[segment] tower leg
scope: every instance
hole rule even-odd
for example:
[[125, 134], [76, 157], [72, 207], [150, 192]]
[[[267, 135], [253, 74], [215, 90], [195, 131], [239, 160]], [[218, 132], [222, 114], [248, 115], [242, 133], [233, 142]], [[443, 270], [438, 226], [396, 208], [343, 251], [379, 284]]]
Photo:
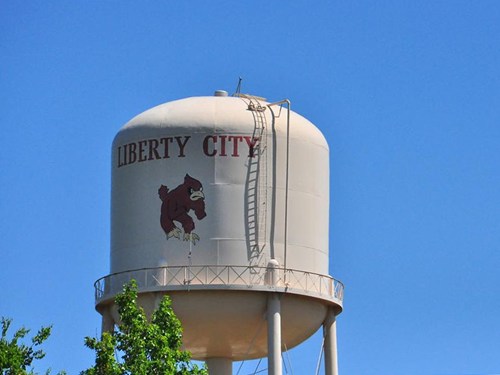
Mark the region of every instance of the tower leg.
[[102, 318], [101, 333], [108, 332], [113, 332], [115, 323], [113, 318], [108, 308], [103, 312], [102, 313]]
[[328, 312], [327, 316], [323, 324], [324, 343], [325, 361], [325, 375], [338, 375], [337, 349], [336, 326], [336, 321], [334, 309], [330, 308]]
[[281, 317], [280, 294], [271, 292], [268, 297], [267, 307], [268, 349], [268, 375], [282, 375], [281, 346]]
[[209, 374], [222, 375], [232, 375], [232, 360], [228, 358], [207, 358], [206, 362], [208, 369]]

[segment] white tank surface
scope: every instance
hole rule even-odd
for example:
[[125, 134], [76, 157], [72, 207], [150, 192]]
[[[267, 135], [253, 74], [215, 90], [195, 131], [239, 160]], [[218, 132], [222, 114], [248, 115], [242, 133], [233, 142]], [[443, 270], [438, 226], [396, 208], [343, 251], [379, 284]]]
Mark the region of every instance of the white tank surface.
[[196, 359], [227, 358], [236, 360], [266, 356], [266, 329], [257, 329], [265, 323], [264, 315], [268, 292], [281, 292], [283, 344], [290, 348], [304, 340], [320, 327], [329, 309], [341, 312], [343, 285], [328, 275], [329, 261], [328, 237], [329, 221], [329, 150], [325, 138], [313, 124], [286, 106], [268, 103], [264, 99], [246, 95], [230, 96], [218, 90], [214, 96], [188, 98], [163, 104], [146, 111], [129, 121], [115, 137], [112, 148], [111, 261], [110, 275], [96, 282], [97, 308], [104, 316], [104, 329], [117, 321], [112, 298], [121, 290], [123, 283], [133, 278], [137, 280], [142, 304], [151, 311], [165, 292], [172, 296], [175, 310], [184, 325], [184, 343]]

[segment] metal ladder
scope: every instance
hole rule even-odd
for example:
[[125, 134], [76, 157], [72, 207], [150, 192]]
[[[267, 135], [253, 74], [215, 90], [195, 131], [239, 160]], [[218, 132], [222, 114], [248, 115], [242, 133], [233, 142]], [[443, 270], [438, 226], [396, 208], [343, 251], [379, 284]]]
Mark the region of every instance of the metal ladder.
[[248, 108], [252, 113], [254, 117], [254, 128], [253, 137], [259, 139], [254, 148], [253, 157], [248, 156], [247, 175], [248, 180], [247, 197], [247, 214], [248, 236], [250, 249], [249, 258], [250, 272], [253, 274], [258, 274], [260, 270], [251, 268], [255, 266], [263, 267], [265, 261], [264, 250], [267, 238], [267, 192], [268, 184], [267, 161], [267, 122], [265, 114], [266, 107], [261, 105], [257, 98], [249, 96], [245, 97], [251, 101], [248, 104]]

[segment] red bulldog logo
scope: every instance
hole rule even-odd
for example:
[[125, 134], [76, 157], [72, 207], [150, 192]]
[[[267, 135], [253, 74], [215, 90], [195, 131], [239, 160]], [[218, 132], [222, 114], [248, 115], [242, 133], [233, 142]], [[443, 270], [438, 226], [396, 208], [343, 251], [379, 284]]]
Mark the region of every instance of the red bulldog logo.
[[201, 239], [194, 231], [195, 225], [193, 219], [188, 213], [193, 210], [198, 220], [202, 220], [206, 216], [204, 194], [201, 182], [193, 178], [186, 174], [183, 184], [170, 191], [167, 186], [161, 185], [158, 191], [159, 196], [162, 202], [161, 209], [160, 223], [166, 235], [167, 239], [174, 237], [180, 240], [181, 238], [182, 230], [175, 225], [174, 221], [180, 224], [184, 230], [183, 240], [192, 242], [194, 244]]

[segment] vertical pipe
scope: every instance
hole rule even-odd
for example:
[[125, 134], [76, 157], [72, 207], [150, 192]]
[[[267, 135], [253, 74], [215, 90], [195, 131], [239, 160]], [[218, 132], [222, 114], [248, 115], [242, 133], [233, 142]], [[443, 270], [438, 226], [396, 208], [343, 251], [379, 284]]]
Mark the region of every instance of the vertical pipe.
[[336, 319], [334, 310], [331, 308], [329, 308], [326, 319], [323, 324], [324, 343], [325, 363], [325, 375], [338, 375], [337, 347], [336, 328]]
[[208, 369], [209, 374], [220, 375], [232, 375], [232, 360], [229, 358], [225, 358], [220, 357], [216, 358], [207, 358], [206, 362]]
[[275, 292], [270, 292], [268, 296], [267, 308], [268, 342], [268, 375], [282, 375], [281, 348], [281, 323], [280, 300], [279, 294]]
[[289, 162], [290, 126], [290, 122], [291, 102], [288, 98], [278, 102], [271, 103], [267, 105], [272, 111], [271, 106], [285, 104], [287, 105], [287, 117], [286, 140], [286, 158], [285, 181], [285, 197], [284, 220], [284, 255], [283, 266], [286, 270], [287, 262], [287, 253], [288, 231], [288, 199], [289, 177]]
[[286, 148], [286, 170], [285, 193], [285, 210], [284, 227], [285, 225], [284, 232], [284, 260], [283, 265], [286, 270], [287, 264], [287, 253], [288, 231], [288, 203], [289, 181], [289, 155], [290, 133], [290, 120], [291, 102], [286, 98], [287, 108], [288, 106], [287, 113], [287, 131]]

